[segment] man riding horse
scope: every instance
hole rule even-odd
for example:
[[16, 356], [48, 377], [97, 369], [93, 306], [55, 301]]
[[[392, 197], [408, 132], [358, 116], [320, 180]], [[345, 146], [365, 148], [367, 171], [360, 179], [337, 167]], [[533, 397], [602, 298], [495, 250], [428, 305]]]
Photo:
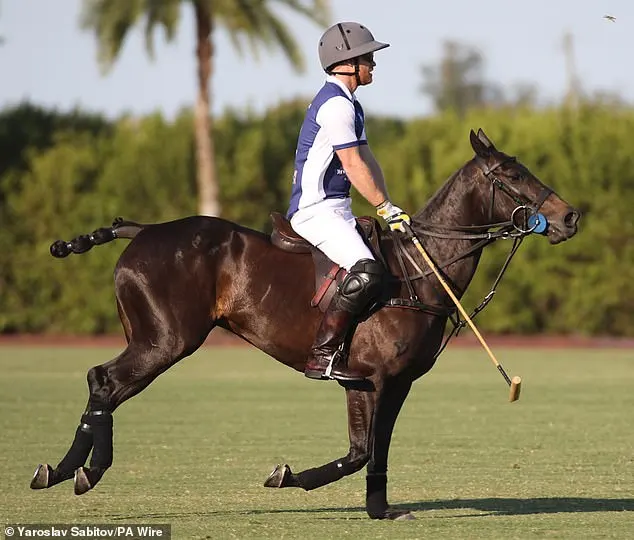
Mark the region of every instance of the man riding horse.
[[348, 271], [324, 315], [316, 336], [304, 373], [309, 378], [349, 381], [364, 380], [363, 374], [349, 368], [341, 351], [347, 334], [356, 319], [380, 295], [385, 268], [377, 261], [356, 228], [356, 220], [351, 210], [350, 188], [352, 184], [368, 202], [376, 207], [378, 215], [383, 218], [392, 230], [402, 230], [403, 222], [410, 223], [410, 217], [401, 209], [390, 202], [383, 173], [368, 144], [364, 126], [364, 112], [355, 95], [356, 88], [373, 82], [374, 52], [390, 46], [375, 40], [370, 30], [357, 22], [343, 22], [331, 26], [321, 37], [318, 48], [321, 65], [327, 74], [326, 82], [309, 105], [299, 134], [290, 204], [287, 214], [293, 229], [337, 264]]

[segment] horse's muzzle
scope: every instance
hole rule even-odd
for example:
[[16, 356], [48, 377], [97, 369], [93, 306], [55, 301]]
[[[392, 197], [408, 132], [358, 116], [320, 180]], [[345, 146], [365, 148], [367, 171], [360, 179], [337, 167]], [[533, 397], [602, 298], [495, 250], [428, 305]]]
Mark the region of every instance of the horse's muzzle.
[[549, 220], [549, 225], [547, 233], [551, 244], [556, 244], [566, 240], [572, 237], [577, 233], [578, 227], [578, 223], [581, 217], [581, 213], [579, 210], [572, 207], [568, 207], [567, 210], [560, 219]]

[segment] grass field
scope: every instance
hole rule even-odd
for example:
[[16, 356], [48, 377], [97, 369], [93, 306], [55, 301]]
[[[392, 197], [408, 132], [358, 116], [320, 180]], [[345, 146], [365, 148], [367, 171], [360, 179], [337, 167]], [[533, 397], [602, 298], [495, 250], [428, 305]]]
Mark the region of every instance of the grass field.
[[288, 462], [295, 471], [325, 463], [348, 452], [344, 393], [336, 383], [309, 381], [251, 348], [204, 349], [175, 367], [115, 413], [115, 463], [94, 491], [80, 497], [73, 495], [71, 481], [37, 493], [28, 488], [35, 465], [46, 460], [55, 466], [69, 446], [87, 397], [85, 378], [87, 369], [116, 355], [112, 349], [0, 347], [0, 489], [0, 518], [3, 523], [171, 523], [174, 538], [279, 538], [432, 539], [634, 538], [634, 350], [553, 351], [500, 349], [495, 351], [510, 375], [521, 374], [524, 380], [521, 401], [509, 405], [505, 383], [481, 349], [446, 351], [433, 371], [416, 383], [396, 425], [390, 461], [389, 492], [391, 504], [414, 510], [416, 521], [380, 522], [370, 520], [364, 512], [364, 472], [312, 492], [291, 489], [269, 490], [261, 485], [275, 463]]

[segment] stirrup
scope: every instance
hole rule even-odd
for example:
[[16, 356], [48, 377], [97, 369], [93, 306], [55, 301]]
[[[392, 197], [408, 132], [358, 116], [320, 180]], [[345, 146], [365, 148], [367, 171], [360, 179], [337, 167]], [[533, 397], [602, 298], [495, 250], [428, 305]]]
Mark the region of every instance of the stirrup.
[[[320, 355], [318, 356], [313, 354], [312, 359], [319, 360], [320, 368], [311, 370], [311, 375], [306, 374], [306, 367], [305, 370], [305, 375], [309, 378], [317, 380], [337, 380], [337, 377], [332, 375], [333, 370], [336, 370], [337, 363], [339, 362], [343, 353], [342, 350], [343, 345], [331, 353], [329, 358], [327, 355]], [[324, 369], [324, 364], [326, 364]]]
[[[351, 371], [347, 363], [347, 360], [344, 356], [344, 344], [340, 348], [336, 350], [324, 375], [328, 377], [329, 380], [335, 380], [339, 382], [356, 382], [365, 381], [368, 377], [364, 374], [359, 372]], [[340, 369], [337, 369], [338, 362], [345, 362], [345, 365], [342, 365]]]
[[342, 354], [343, 344], [338, 349], [334, 351], [330, 358], [329, 364], [324, 372], [323, 377], [327, 380], [336, 380], [331, 375], [333, 366], [337, 360], [338, 362]]

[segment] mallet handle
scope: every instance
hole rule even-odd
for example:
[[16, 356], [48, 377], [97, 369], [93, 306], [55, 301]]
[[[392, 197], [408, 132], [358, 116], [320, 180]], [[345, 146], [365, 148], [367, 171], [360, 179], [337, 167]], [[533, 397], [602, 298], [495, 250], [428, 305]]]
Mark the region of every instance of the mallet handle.
[[476, 336], [494, 364], [503, 376], [508, 385], [511, 386], [511, 381], [478, 330], [470, 317], [462, 306], [459, 300], [455, 295], [438, 270], [416, 236], [411, 229], [411, 227], [407, 226], [412, 237], [413, 242], [427, 264], [431, 269], [456, 306]]

